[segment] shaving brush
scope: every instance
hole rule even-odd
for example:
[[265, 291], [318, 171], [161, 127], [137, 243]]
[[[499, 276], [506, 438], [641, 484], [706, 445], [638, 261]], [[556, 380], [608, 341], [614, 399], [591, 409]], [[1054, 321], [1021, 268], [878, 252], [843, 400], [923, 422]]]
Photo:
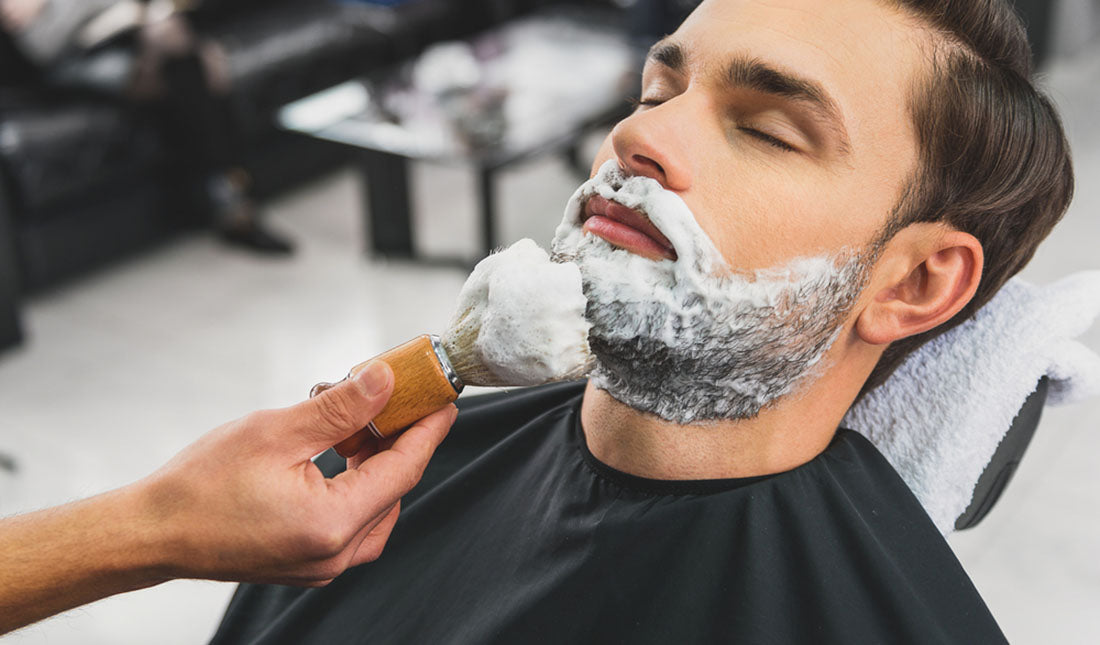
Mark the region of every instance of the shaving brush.
[[[490, 386], [529, 386], [582, 377], [589, 371], [592, 361], [587, 339], [590, 325], [585, 318], [585, 301], [579, 268], [573, 263], [552, 261], [546, 252], [527, 238], [498, 253], [488, 256], [477, 265], [460, 292], [456, 312], [442, 336], [422, 335], [351, 368], [348, 377], [358, 373], [374, 360], [384, 360], [395, 372], [394, 392], [386, 406], [364, 430], [335, 446], [338, 453], [346, 457], [355, 454], [369, 435], [379, 438], [392, 437], [418, 420], [456, 400], [465, 385]], [[326, 382], [314, 386], [311, 397], [333, 386]]]

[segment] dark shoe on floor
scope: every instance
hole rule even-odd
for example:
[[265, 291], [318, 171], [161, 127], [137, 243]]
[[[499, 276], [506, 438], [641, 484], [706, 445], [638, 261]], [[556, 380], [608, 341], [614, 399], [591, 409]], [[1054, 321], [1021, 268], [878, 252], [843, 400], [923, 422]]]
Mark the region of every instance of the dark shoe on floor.
[[253, 223], [244, 226], [222, 229], [221, 236], [228, 244], [259, 253], [274, 255], [290, 255], [294, 249], [293, 244], [288, 240]]

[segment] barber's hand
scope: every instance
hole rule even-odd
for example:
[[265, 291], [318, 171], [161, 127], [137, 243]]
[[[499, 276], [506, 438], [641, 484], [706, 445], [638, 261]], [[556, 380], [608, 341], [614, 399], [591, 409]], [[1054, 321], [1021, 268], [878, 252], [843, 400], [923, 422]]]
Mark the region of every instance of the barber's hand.
[[137, 483], [155, 526], [162, 527], [167, 576], [319, 586], [327, 583], [349, 567], [378, 558], [398, 517], [400, 498], [418, 482], [426, 465], [453, 422], [458, 410], [452, 405], [429, 416], [393, 440], [368, 442], [351, 461], [346, 472], [326, 480], [310, 458], [362, 429], [382, 409], [393, 391], [393, 370], [379, 360], [358, 375], [309, 400], [287, 409], [256, 412], [211, 431], [150, 477]]

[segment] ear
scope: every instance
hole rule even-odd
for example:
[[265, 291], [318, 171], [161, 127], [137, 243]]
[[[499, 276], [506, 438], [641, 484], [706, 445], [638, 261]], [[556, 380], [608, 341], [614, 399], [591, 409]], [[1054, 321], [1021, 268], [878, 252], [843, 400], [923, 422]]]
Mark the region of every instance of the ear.
[[969, 302], [976, 291], [982, 275], [984, 256], [980, 242], [970, 234], [936, 225], [911, 226], [896, 237], [892, 248], [879, 264], [880, 278], [872, 299], [857, 318], [855, 330], [862, 341], [873, 345], [883, 345], [927, 331], [949, 320]]

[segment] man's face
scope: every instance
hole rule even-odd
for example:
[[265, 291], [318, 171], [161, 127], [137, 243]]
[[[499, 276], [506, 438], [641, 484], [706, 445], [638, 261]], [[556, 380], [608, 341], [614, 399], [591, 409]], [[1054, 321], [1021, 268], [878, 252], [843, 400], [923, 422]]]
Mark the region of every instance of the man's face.
[[793, 258], [834, 254], [867, 245], [876, 238], [900, 196], [917, 159], [916, 139], [907, 105], [907, 93], [920, 69], [922, 33], [908, 17], [873, 0], [707, 0], [670, 36], [653, 48], [644, 72], [639, 108], [613, 130], [595, 159], [593, 171], [612, 158], [628, 173], [650, 176], [685, 200], [702, 228], [735, 271], [751, 271], [785, 264]]
[[876, 242], [916, 162], [916, 144], [906, 108], [906, 91], [917, 68], [919, 33], [871, 0], [839, 0], [825, 4], [809, 0], [707, 0], [674, 35], [654, 46], [645, 70], [639, 109], [615, 128], [595, 161], [594, 178], [577, 190], [555, 235], [555, 255], [578, 262], [584, 279], [590, 346], [597, 359], [591, 378], [594, 385], [631, 407], [676, 423], [749, 418], [810, 379], [854, 315], [878, 253]]

